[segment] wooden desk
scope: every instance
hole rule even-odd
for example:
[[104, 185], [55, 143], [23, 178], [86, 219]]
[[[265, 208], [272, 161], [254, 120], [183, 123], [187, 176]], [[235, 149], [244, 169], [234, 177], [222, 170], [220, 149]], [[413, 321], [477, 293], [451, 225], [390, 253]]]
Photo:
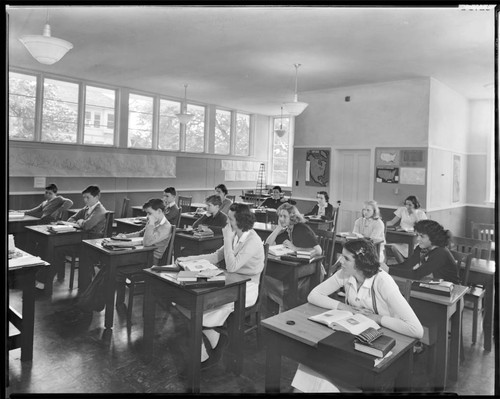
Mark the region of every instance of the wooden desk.
[[[317, 370], [330, 377], [339, 379], [353, 386], [358, 387], [367, 392], [378, 391], [385, 391], [394, 384], [401, 391], [411, 391], [411, 376], [413, 364], [413, 346], [416, 340], [387, 329], [383, 328], [384, 333], [396, 338], [396, 345], [392, 350], [393, 354], [376, 367], [369, 367], [359, 364], [353, 356], [339, 349], [324, 346], [318, 351], [318, 342], [334, 333], [331, 329], [318, 323], [308, 320], [308, 317], [325, 311], [326, 310], [308, 303], [261, 321], [266, 339], [266, 374], [265, 387], [266, 393], [279, 392], [281, 372], [281, 357], [285, 356]], [[287, 321], [295, 321], [293, 325], [287, 324]]]
[[8, 234], [14, 235], [15, 241], [17, 247], [23, 249], [28, 249], [28, 234], [25, 228], [27, 226], [33, 225], [37, 225], [41, 219], [36, 217], [26, 215], [22, 218], [11, 218], [9, 215], [8, 226]]
[[200, 366], [202, 334], [202, 321], [203, 311], [216, 308], [224, 304], [234, 302], [234, 323], [231, 323], [229, 350], [232, 355], [231, 368], [238, 375], [241, 371], [243, 352], [243, 340], [245, 303], [246, 293], [246, 282], [250, 278], [232, 273], [226, 273], [226, 286], [201, 289], [189, 289], [178, 284], [175, 279], [176, 273], [156, 273], [149, 270], [144, 271], [146, 283], [144, 303], [144, 356], [147, 361], [151, 360], [153, 352], [153, 343], [155, 332], [155, 310], [157, 302], [169, 303], [173, 302], [191, 311], [190, 324], [191, 332], [189, 338], [190, 342], [189, 349], [188, 371], [189, 393], [200, 393]]
[[116, 229], [117, 233], [124, 233], [124, 234], [136, 232], [141, 230], [145, 227], [146, 221], [139, 221], [137, 218], [134, 217], [130, 218], [118, 218], [114, 220], [116, 223]]
[[202, 216], [198, 216], [193, 212], [184, 212], [186, 213], [181, 213], [181, 219], [179, 225], [180, 229], [181, 228], [189, 226], [192, 226], [196, 220], [197, 220]]
[[277, 228], [277, 224], [259, 222], [255, 222], [253, 227], [254, 229], [262, 240], [266, 240], [269, 235], [271, 234], [273, 230]]
[[[455, 382], [458, 377], [458, 371], [460, 356], [460, 347], [462, 319], [462, 314], [464, 303], [463, 297], [468, 291], [468, 287], [455, 285], [451, 297], [431, 294], [412, 290], [410, 294], [410, 304], [418, 318], [425, 324], [424, 320], [431, 320], [437, 323], [437, 341], [434, 346], [437, 352], [435, 367], [435, 382], [434, 386], [437, 391], [443, 391], [446, 386], [447, 375]], [[450, 354], [450, 369], [448, 374], [448, 354]], [[451, 331], [451, 345], [448, 345], [448, 336]], [[451, 320], [451, 330], [449, 325]]]
[[[39, 269], [50, 266], [47, 262], [43, 261], [21, 266], [14, 267], [9, 260], [8, 271], [8, 278], [15, 279], [22, 289], [22, 314], [20, 314], [14, 309], [8, 306], [8, 322], [12, 323], [21, 333], [7, 337], [7, 342], [8, 350], [21, 348], [21, 361], [28, 361], [33, 359], [34, 318], [35, 308], [35, 294], [36, 290], [35, 286], [36, 274]], [[19, 249], [15, 249], [25, 255], [30, 255]]]
[[191, 212], [197, 212], [195, 211], [199, 208], [206, 209], [206, 203], [204, 203], [192, 202], [191, 205], [191, 209], [190, 207]]
[[102, 266], [108, 268], [106, 282], [105, 329], [112, 329], [113, 325], [113, 321], [115, 297], [115, 287], [116, 269], [120, 267], [131, 265], [140, 265], [151, 266], [153, 263], [153, 252], [156, 246], [138, 246], [133, 250], [130, 249], [118, 251], [112, 251], [102, 247], [102, 243], [103, 239], [91, 239], [89, 240], [83, 240], [81, 253], [78, 280], [78, 294], [83, 293], [90, 283], [93, 265], [95, 260], [99, 260]]
[[273, 208], [254, 208], [250, 210], [254, 213], [257, 222], [277, 224], [278, 223], [278, 219], [277, 210]]
[[274, 278], [283, 282], [284, 286], [289, 288], [284, 292], [283, 307], [285, 310], [293, 308], [305, 302], [306, 298], [302, 301], [299, 297], [299, 279], [310, 276], [311, 282], [310, 280], [309, 292], [320, 283], [321, 275], [321, 262], [324, 258], [324, 256], [315, 257], [311, 263], [296, 262], [274, 259], [269, 255], [266, 271], [266, 275]]
[[399, 231], [391, 230], [387, 229], [386, 234], [386, 241], [388, 244], [393, 243], [404, 243], [408, 244], [408, 258], [412, 255], [414, 251], [414, 247], [416, 246], [417, 242], [417, 233], [411, 233], [403, 231]]
[[[487, 351], [491, 351], [492, 347], [493, 324], [495, 289], [495, 275], [496, 265], [495, 261], [490, 261], [483, 259], [474, 258], [473, 257], [469, 274], [469, 283], [472, 285], [481, 285], [485, 288], [484, 307], [483, 329], [484, 333], [484, 349]], [[463, 272], [464, 267], [462, 267], [461, 272]]]
[[50, 264], [49, 274], [47, 272], [47, 280], [44, 281], [46, 294], [52, 296], [54, 272], [61, 271], [61, 275], [64, 276], [64, 265], [60, 263], [64, 262], [63, 255], [60, 249], [73, 247], [81, 243], [84, 233], [80, 230], [65, 232], [53, 233], [47, 230], [50, 225], [39, 225], [35, 226], [27, 226], [29, 243], [28, 244], [29, 252], [39, 256]]
[[222, 234], [216, 234], [212, 237], [195, 238], [192, 234], [189, 234], [181, 230], [182, 231], [176, 231], [176, 235], [174, 245], [174, 249], [175, 257], [183, 256], [187, 256], [211, 253], [220, 248], [223, 244], [223, 238]]

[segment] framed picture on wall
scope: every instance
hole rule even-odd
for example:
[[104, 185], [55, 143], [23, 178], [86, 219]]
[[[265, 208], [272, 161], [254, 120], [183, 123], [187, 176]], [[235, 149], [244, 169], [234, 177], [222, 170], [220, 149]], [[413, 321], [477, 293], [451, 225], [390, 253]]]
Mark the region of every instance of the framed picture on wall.
[[387, 167], [377, 167], [376, 170], [376, 181], [380, 183], [398, 183], [399, 181], [399, 168]]
[[320, 149], [316, 150], [308, 150], [306, 154], [306, 178], [305, 184], [311, 186], [315, 186], [326, 187], [329, 182], [330, 158], [330, 150], [324, 149]]
[[398, 166], [400, 159], [400, 149], [389, 149], [377, 148], [376, 151], [376, 165], [387, 166]]

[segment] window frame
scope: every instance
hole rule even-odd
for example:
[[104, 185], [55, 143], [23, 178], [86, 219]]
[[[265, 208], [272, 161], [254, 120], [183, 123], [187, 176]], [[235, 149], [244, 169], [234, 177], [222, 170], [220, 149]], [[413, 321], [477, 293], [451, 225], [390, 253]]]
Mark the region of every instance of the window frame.
[[[114, 91], [115, 95], [114, 104], [114, 116], [113, 139], [113, 144], [102, 144], [84, 143], [85, 125], [86, 124], [82, 124], [81, 141], [79, 144], [84, 145], [93, 146], [100, 146], [109, 148], [112, 147], [119, 147], [119, 125], [117, 117], [120, 111], [118, 107], [120, 103], [119, 101], [119, 97], [121, 94], [119, 88], [102, 84], [98, 84], [86, 81], [82, 81], [83, 86], [82, 89], [83, 94], [82, 105], [81, 104], [83, 114], [85, 113], [86, 105], [86, 91], [88, 85], [94, 88], [109, 90]], [[93, 126], [93, 118], [91, 118], [91, 123]]]
[[274, 148], [275, 122], [277, 120], [279, 120], [283, 117], [279, 116], [271, 116], [270, 136], [269, 163], [268, 181], [270, 181], [272, 185], [277, 185], [290, 187], [292, 186], [293, 162], [293, 154], [295, 119], [295, 117], [290, 115], [282, 118], [284, 119], [289, 118], [288, 143], [287, 179], [286, 184], [275, 182], [274, 177], [274, 167], [273, 160]]

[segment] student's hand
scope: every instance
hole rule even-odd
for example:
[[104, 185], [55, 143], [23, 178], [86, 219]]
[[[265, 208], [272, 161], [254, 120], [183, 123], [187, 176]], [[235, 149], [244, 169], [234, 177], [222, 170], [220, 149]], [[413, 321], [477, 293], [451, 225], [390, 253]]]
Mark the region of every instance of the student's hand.
[[114, 237], [119, 238], [127, 238], [126, 235], [127, 234], [121, 233], [118, 234]]
[[234, 236], [234, 233], [229, 223], [227, 224], [226, 224], [222, 230], [222, 233], [225, 241], [227, 238], [228, 240], [232, 240]]
[[76, 225], [77, 227], [81, 227], [83, 225], [84, 221], [83, 219], [80, 219], [78, 220], [73, 224]]
[[344, 303], [339, 303], [338, 307], [336, 308], [339, 310], [344, 310], [349, 311], [354, 314], [357, 313], [358, 313], [359, 309], [351, 306]]
[[376, 314], [371, 311], [367, 309], [363, 308], [364, 309], [359, 309], [357, 313], [360, 313], [374, 321], [378, 324], [379, 324], [380, 326], [382, 317], [380, 315]]
[[293, 244], [290, 240], [285, 240], [283, 243], [284, 247], [294, 250], [297, 250], [297, 247], [294, 245]]

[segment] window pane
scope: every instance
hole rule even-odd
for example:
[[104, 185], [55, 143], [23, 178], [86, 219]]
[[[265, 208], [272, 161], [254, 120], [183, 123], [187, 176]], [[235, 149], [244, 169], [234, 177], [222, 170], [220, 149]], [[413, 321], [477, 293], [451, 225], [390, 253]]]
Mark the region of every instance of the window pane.
[[[273, 144], [272, 171], [272, 184], [279, 184], [284, 185], [288, 184], [288, 173], [289, 151], [289, 118], [275, 118], [274, 122], [273, 137], [274, 137]], [[285, 130], [285, 134], [280, 138], [274, 131], [274, 130], [279, 129], [281, 124], [283, 130]]]
[[163, 150], [180, 151], [180, 124], [178, 119], [176, 116], [180, 111], [180, 102], [178, 102], [160, 99], [159, 131], [159, 141], [158, 148]]
[[229, 154], [230, 150], [230, 141], [231, 119], [231, 111], [216, 110], [215, 125], [215, 141], [214, 152], [217, 154]]
[[[85, 122], [84, 135], [84, 144], [95, 144], [114, 145], [114, 125], [115, 99], [116, 91], [97, 87], [86, 86]], [[93, 121], [91, 116], [93, 114]]]
[[10, 72], [9, 75], [9, 139], [24, 140], [34, 140], [34, 135], [35, 108], [36, 98], [36, 77], [34, 76]]
[[204, 152], [205, 133], [205, 129], [204, 125], [205, 121], [205, 107], [201, 106], [192, 105], [188, 104], [187, 109], [188, 113], [194, 114], [193, 118], [186, 126], [186, 141], [185, 150], [189, 152]]
[[153, 111], [153, 98], [134, 94], [130, 94], [129, 99], [129, 118], [128, 141], [128, 147], [143, 148], [152, 148], [152, 133]]
[[44, 79], [44, 85], [42, 119], [42, 141], [77, 143], [77, 138], [78, 94], [79, 90], [78, 84], [62, 81], [50, 79]]
[[250, 120], [250, 116], [245, 114], [239, 114], [239, 112], [236, 116], [236, 135], [235, 140], [236, 138], [235, 149], [235, 155], [249, 155], [249, 148]]

